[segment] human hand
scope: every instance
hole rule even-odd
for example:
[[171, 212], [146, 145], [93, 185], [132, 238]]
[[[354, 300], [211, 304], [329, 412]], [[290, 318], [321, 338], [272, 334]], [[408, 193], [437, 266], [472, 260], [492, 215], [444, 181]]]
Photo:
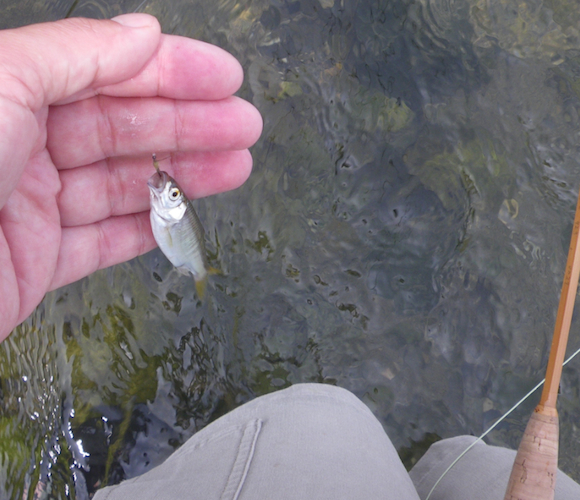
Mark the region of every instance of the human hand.
[[256, 142], [262, 130], [261, 116], [252, 105], [230, 94], [238, 90], [244, 76], [238, 62], [223, 50], [196, 40], [161, 34], [157, 19], [143, 14], [130, 14], [113, 20], [70, 19], [0, 32], [0, 222], [0, 342], [33, 311], [47, 291], [69, 284], [97, 270], [132, 258], [156, 247], [150, 228], [147, 178], [152, 174], [151, 153], [157, 151], [159, 158], [171, 154], [165, 164], [191, 198], [204, 196], [239, 187], [248, 177], [253, 163], [247, 148]]

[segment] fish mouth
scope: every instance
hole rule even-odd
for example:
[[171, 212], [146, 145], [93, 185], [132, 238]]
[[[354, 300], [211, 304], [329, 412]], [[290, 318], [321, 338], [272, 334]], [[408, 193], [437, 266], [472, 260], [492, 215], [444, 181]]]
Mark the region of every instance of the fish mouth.
[[151, 176], [148, 180], [147, 184], [151, 191], [153, 191], [157, 193], [161, 192], [168, 181], [169, 177], [167, 173], [163, 171], [159, 171]]

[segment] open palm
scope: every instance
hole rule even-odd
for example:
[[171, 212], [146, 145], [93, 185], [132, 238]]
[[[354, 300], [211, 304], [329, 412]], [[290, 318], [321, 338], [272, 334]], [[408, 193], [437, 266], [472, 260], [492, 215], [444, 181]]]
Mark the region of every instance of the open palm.
[[243, 77], [241, 67], [233, 57], [218, 48], [194, 40], [161, 34], [157, 21], [150, 16], [135, 14], [118, 18], [118, 22], [73, 19], [0, 32], [0, 226], [0, 341], [33, 311], [46, 292], [79, 279], [97, 270], [132, 258], [155, 247], [149, 224], [146, 179], [152, 174], [151, 153], [156, 151], [160, 158], [168, 156], [163, 168], [175, 174], [191, 197], [200, 197], [238, 187], [249, 175], [252, 163], [248, 149], [260, 135], [262, 123], [258, 112], [248, 103], [230, 95], [238, 89]]

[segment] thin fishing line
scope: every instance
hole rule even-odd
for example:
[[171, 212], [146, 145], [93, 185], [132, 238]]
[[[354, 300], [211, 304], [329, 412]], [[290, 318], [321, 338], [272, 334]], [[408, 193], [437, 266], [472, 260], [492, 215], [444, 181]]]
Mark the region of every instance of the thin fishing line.
[[[544, 384], [545, 378], [533, 388], [521, 399], [492, 425], [491, 427], [482, 434], [457, 457], [447, 468], [435, 483], [429, 492], [425, 500], [429, 500], [434, 490], [445, 476], [466, 453], [475, 445], [480, 441], [525, 401], [529, 397]], [[564, 366], [571, 361], [574, 357], [580, 353], [580, 348], [579, 348], [563, 362], [562, 366]]]
[[141, 8], [145, 4], [146, 4], [148, 0], [143, 0], [139, 6], [133, 11], [133, 13], [137, 13]]

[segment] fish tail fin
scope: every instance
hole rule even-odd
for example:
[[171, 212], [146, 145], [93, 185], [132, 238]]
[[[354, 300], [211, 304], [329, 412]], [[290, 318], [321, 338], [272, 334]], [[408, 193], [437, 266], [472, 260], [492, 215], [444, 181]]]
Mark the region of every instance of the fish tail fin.
[[198, 280], [195, 280], [195, 285], [197, 294], [199, 298], [199, 299], [203, 299], [205, 295], [206, 290], [207, 286], [208, 276], [207, 273], [204, 277]]
[[223, 275], [223, 272], [221, 270], [211, 267], [209, 267], [202, 278], [195, 280], [195, 285], [198, 297], [202, 300], [204, 298], [208, 280], [208, 276], [213, 275]]

